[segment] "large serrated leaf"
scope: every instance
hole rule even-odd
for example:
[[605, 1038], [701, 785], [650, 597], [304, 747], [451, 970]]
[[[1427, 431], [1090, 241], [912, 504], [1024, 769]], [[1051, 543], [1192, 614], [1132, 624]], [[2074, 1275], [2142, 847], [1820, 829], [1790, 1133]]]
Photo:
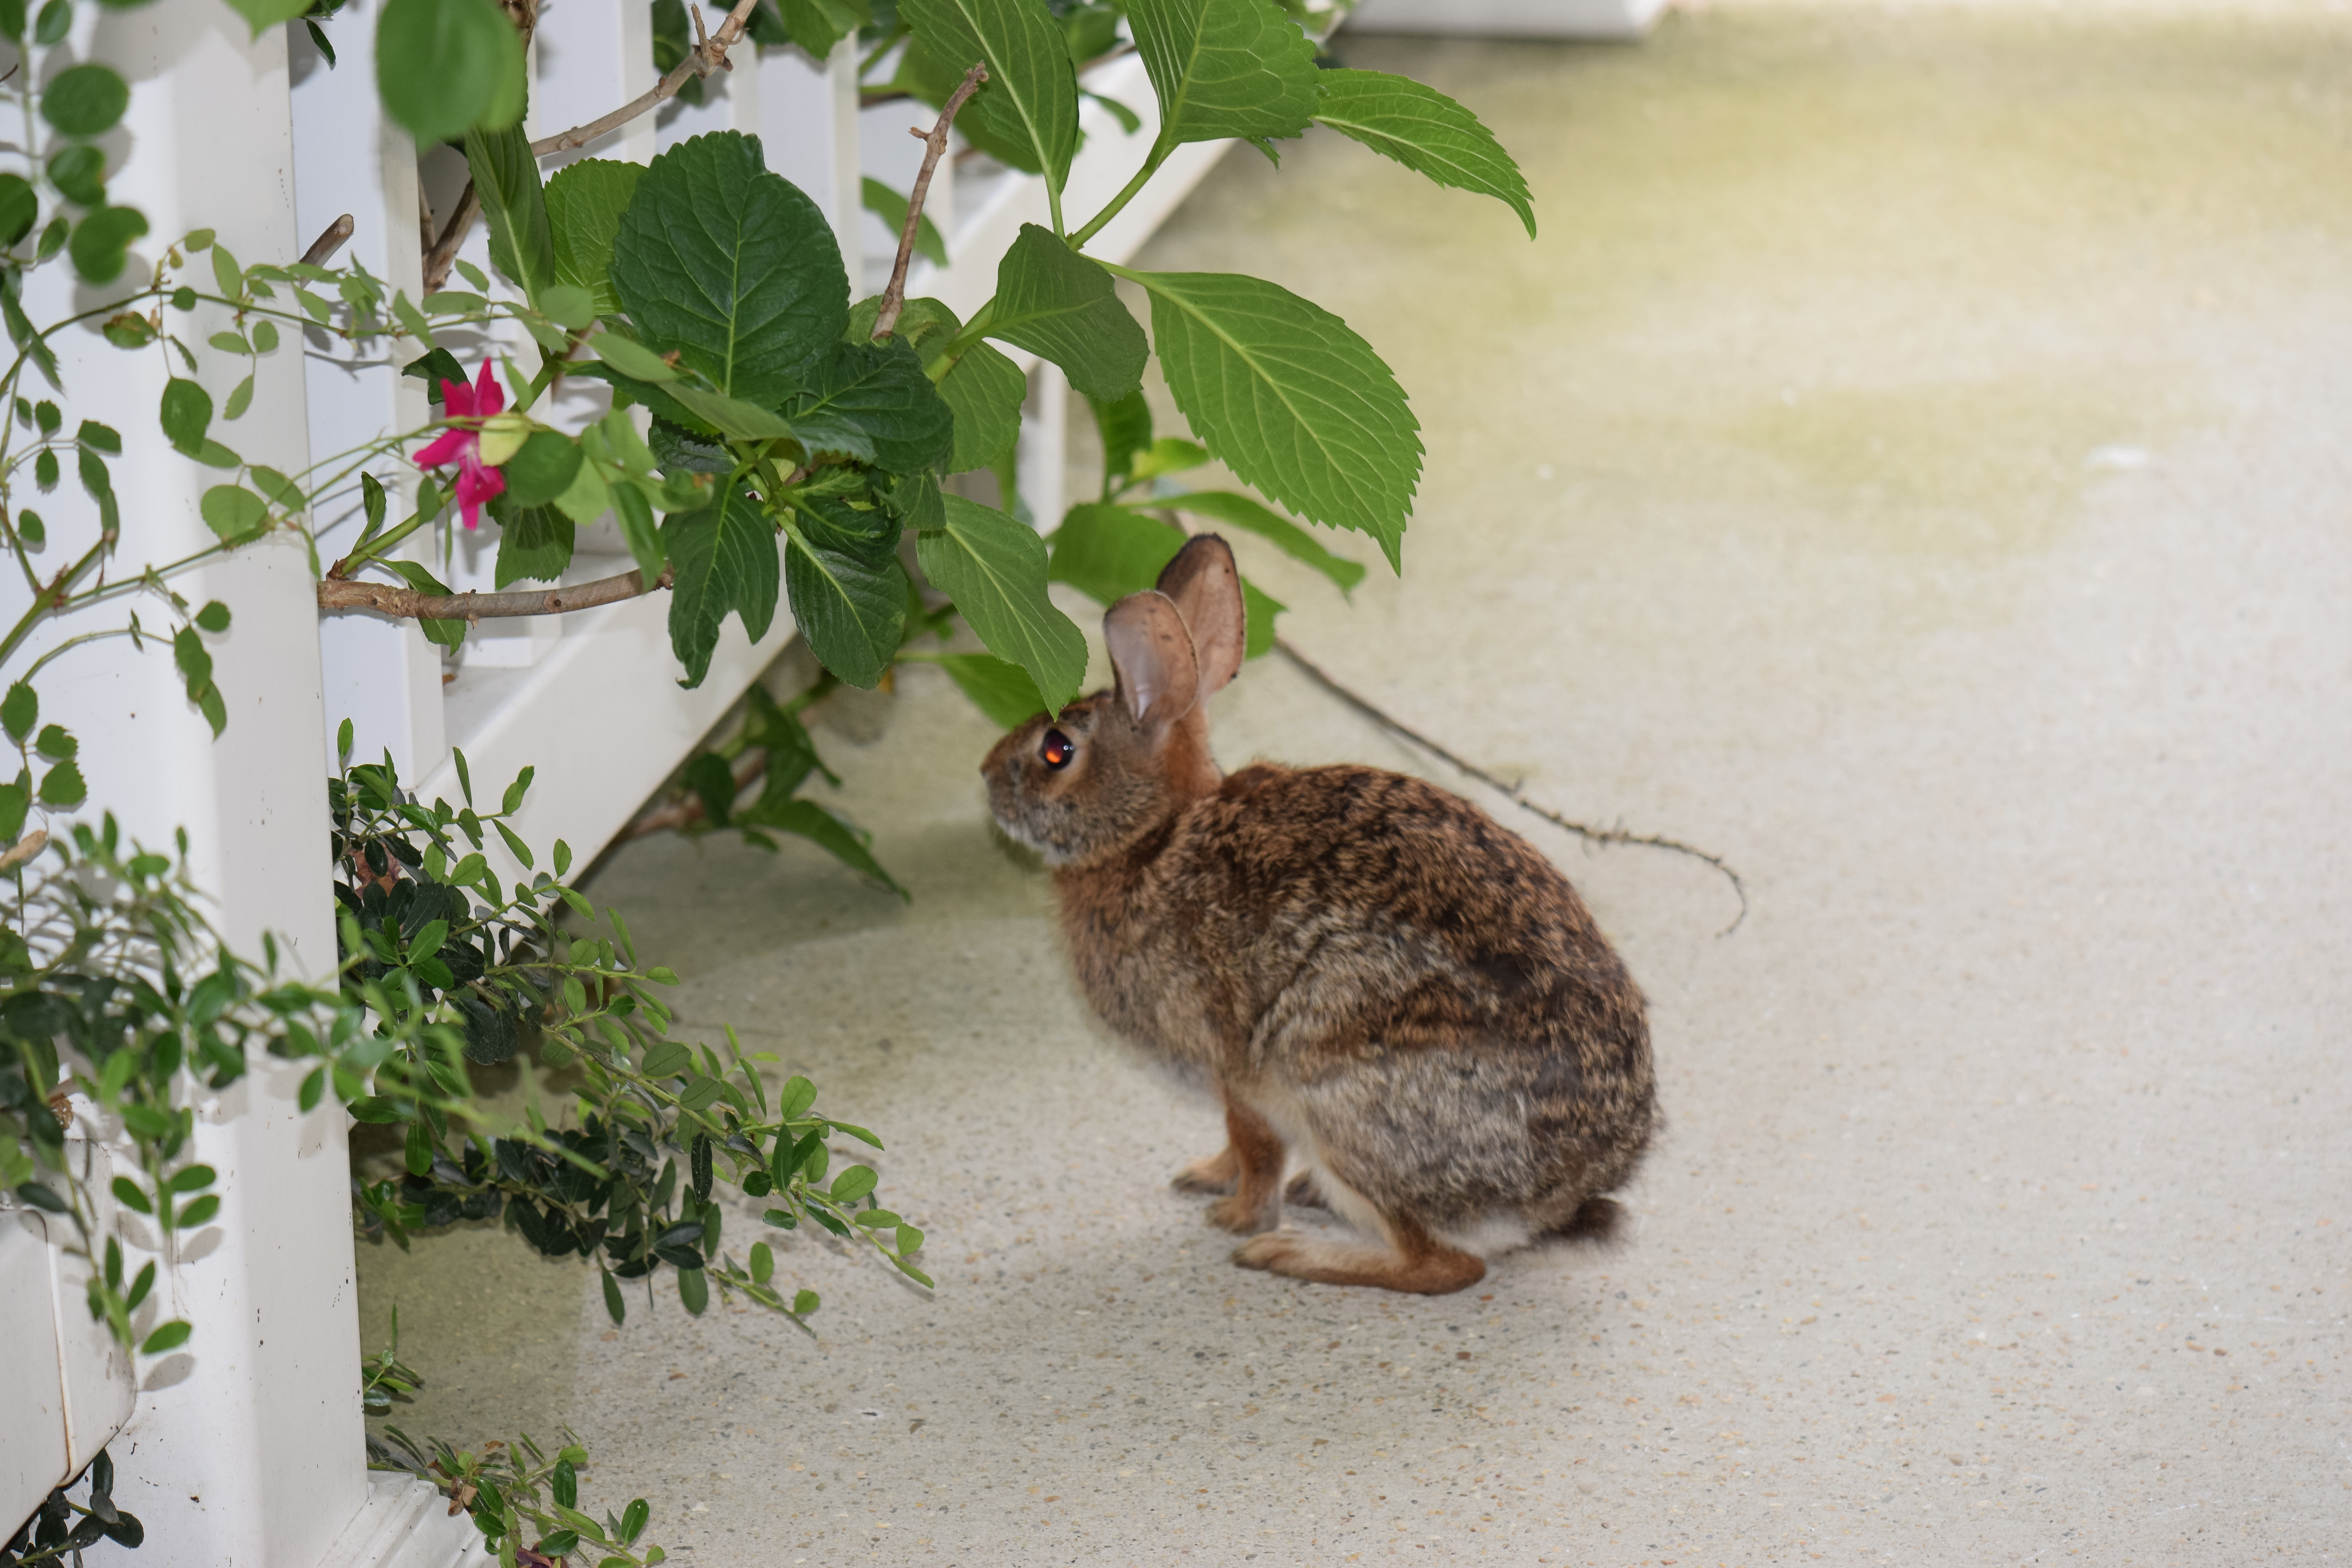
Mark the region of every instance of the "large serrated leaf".
[[931, 55], [960, 75], [976, 61], [987, 64], [989, 79], [972, 110], [998, 138], [1022, 142], [1032, 149], [1055, 198], [1066, 181], [1077, 142], [1077, 87], [1064, 37], [1044, 0], [901, 0], [898, 15]]
[[551, 232], [556, 279], [561, 282], [589, 290], [599, 315], [617, 314], [622, 307], [609, 278], [615, 238], [624, 215], [646, 169], [637, 163], [607, 160], [585, 160], [561, 170], [547, 182], [544, 194]]
[[925, 373], [922, 358], [907, 342], [896, 339], [883, 342], [835, 342], [814, 370], [812, 389], [790, 405], [793, 433], [811, 453], [836, 453], [876, 464], [893, 472], [920, 471], [948, 459], [953, 444], [953, 413]]
[[1360, 69], [1332, 69], [1318, 73], [1321, 90], [1314, 119], [1444, 185], [1494, 196], [1518, 215], [1530, 238], [1538, 233], [1529, 194], [1522, 173], [1493, 135], [1467, 108], [1434, 89], [1406, 78]]
[[1197, 436], [1245, 482], [1309, 521], [1371, 534], [1395, 568], [1420, 469], [1419, 427], [1393, 375], [1375, 353], [1338, 317], [1270, 282], [1241, 275], [1145, 273], [1112, 268], [1143, 285], [1152, 297], [1152, 337], [1171, 394]]
[[1274, 0], [1131, 0], [1127, 9], [1134, 37], [1161, 107], [1160, 151], [1182, 142], [1239, 138], [1286, 138], [1301, 134], [1316, 112], [1317, 77], [1314, 45]]
[[655, 158], [642, 176], [616, 232], [610, 277], [614, 291], [649, 346], [674, 349], [727, 395], [772, 408], [800, 385], [807, 363], [841, 335], [847, 320], [847, 281], [839, 248], [822, 213], [803, 193], [764, 168], [759, 143], [737, 132], [698, 136]]
[[847, 683], [871, 689], [888, 668], [900, 643], [908, 600], [908, 581], [891, 552], [898, 529], [891, 525], [878, 537], [859, 538], [839, 525], [825, 508], [798, 506], [783, 522], [785, 580], [795, 624], [820, 662]]
[[495, 567], [495, 587], [504, 590], [518, 581], [530, 580], [554, 583], [570, 564], [574, 552], [575, 526], [572, 520], [551, 505], [506, 508], [499, 518], [500, 535]]
[[724, 617], [737, 613], [748, 636], [755, 642], [769, 629], [781, 586], [775, 527], [740, 487], [700, 511], [668, 516], [659, 533], [673, 573], [669, 627], [675, 654], [687, 671], [686, 687], [698, 687], [707, 674]]
[[985, 328], [989, 335], [1029, 350], [1060, 367], [1078, 392], [1096, 400], [1118, 400], [1137, 390], [1150, 350], [1142, 330], [1118, 297], [1111, 276], [1039, 226], [1024, 224], [999, 264], [997, 293]]
[[953, 412], [953, 447], [945, 470], [952, 473], [993, 467], [1017, 442], [1028, 381], [1013, 361], [983, 341], [966, 350], [939, 384], [939, 390]]
[[1031, 530], [1005, 513], [955, 495], [943, 496], [945, 526], [918, 535], [918, 559], [932, 583], [950, 595], [959, 611], [992, 652], [1027, 669], [1048, 710], [1057, 711], [1076, 696], [1086, 674], [1087, 650], [1083, 635], [1046, 595], [1047, 553], [1044, 542]]

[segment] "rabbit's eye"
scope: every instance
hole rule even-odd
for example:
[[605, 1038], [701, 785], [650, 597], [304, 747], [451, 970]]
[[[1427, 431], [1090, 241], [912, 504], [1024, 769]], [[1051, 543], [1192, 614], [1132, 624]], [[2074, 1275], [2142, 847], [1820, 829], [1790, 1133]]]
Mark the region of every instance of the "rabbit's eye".
[[1040, 756], [1049, 769], [1059, 770], [1066, 766], [1075, 757], [1076, 746], [1069, 737], [1057, 729], [1049, 729], [1044, 736]]

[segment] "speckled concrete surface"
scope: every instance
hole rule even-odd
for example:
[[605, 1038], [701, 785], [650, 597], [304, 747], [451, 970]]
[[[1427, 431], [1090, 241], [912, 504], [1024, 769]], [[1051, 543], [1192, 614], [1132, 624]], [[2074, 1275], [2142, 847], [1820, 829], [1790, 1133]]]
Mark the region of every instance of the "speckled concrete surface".
[[[1296, 607], [1291, 634], [1343, 677], [1570, 815], [1675, 835], [1726, 853], [1751, 884], [1748, 921], [1705, 867], [1532, 832], [1583, 888], [1651, 993], [1668, 1131], [1637, 1186], [1624, 1245], [1517, 1255], [1461, 1297], [1405, 1300], [1240, 1273], [1167, 1174], [1217, 1142], [1215, 1116], [1098, 1038], [1070, 993], [1037, 875], [991, 842], [972, 768], [991, 735], [936, 679], [835, 710], [824, 735], [855, 811], [918, 895], [906, 908], [811, 854], [651, 842], [618, 855], [595, 885], [682, 973], [691, 1024], [733, 1022], [888, 1138], [885, 1194], [928, 1229], [935, 1298], [804, 1239], [782, 1247], [783, 1272], [825, 1293], [814, 1339], [748, 1310], [641, 1310], [610, 1331], [587, 1279], [489, 1234], [362, 1261], [371, 1340], [394, 1300], [436, 1384], [404, 1424], [469, 1438], [568, 1419], [600, 1456], [592, 1501], [645, 1491], [676, 1561], [698, 1563], [1942, 1563], [2337, 1561], [2352, 1547], [2347, 1030], [2352, 1009], [2352, 556], [2341, 424], [2352, 388], [2352, 18], [1769, 7], [1680, 15], [1641, 49], [1362, 43], [1351, 61], [1417, 73], [1472, 103], [1529, 167], [1544, 237], [1330, 139], [1223, 165], [1145, 260], [1283, 279], [1364, 330], [1413, 392], [1431, 454], [1402, 584], [1376, 574], [1350, 605], [1257, 552], [1244, 563]], [[1272, 660], [1220, 700], [1222, 754], [1423, 765]]]

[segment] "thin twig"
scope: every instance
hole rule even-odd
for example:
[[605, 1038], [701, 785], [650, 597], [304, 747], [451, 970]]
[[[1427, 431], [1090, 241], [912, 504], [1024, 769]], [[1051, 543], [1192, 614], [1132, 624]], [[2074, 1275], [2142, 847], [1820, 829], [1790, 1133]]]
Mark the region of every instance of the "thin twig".
[[926, 142], [926, 153], [910, 195], [891, 278], [883, 296], [872, 337], [878, 340], [888, 337], [903, 308], [905, 287], [929, 186], [937, 165], [946, 147], [951, 125], [959, 110], [988, 79], [984, 64], [974, 64], [947, 100], [932, 130], [928, 134], [910, 127], [908, 132]]
[[364, 609], [398, 618], [478, 620], [567, 613], [634, 598], [671, 585], [672, 571], [667, 566], [649, 589], [637, 570], [585, 583], [537, 591], [483, 594], [433, 595], [397, 585], [367, 581], [320, 581], [316, 587], [320, 609]]
[[743, 34], [760, 0], [739, 0], [720, 26], [647, 92], [594, 121], [530, 143], [535, 157], [582, 147], [650, 110], [677, 94], [689, 77], [707, 77], [716, 70], [733, 68], [727, 52]]
[[300, 258], [303, 265], [322, 266], [354, 233], [354, 220], [352, 215], [345, 213], [333, 221], [312, 243]]
[[469, 180], [447, 225], [424, 260], [422, 279], [424, 289], [427, 294], [440, 289], [446, 281], [467, 230], [480, 208], [479, 199], [473, 183]]
[[1639, 846], [1665, 849], [1701, 860], [1727, 878], [1739, 900], [1738, 915], [1718, 935], [1728, 935], [1743, 922], [1749, 907], [1742, 879], [1720, 857], [1675, 839], [1654, 835], [1637, 835], [1622, 828], [1596, 828], [1572, 820], [1525, 799], [1519, 785], [1510, 784], [1408, 725], [1339, 682], [1279, 637], [1273, 645], [1291, 664], [1332, 695], [1383, 728], [1465, 774], [1506, 795], [1526, 812], [1594, 844]]

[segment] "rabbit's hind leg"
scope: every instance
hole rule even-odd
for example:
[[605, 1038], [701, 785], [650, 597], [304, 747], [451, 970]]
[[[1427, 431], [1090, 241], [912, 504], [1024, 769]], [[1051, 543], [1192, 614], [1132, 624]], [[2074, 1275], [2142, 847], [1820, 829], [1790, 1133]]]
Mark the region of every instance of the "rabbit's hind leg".
[[1282, 1200], [1281, 1178], [1286, 1152], [1281, 1136], [1262, 1114], [1239, 1100], [1227, 1097], [1226, 1118], [1234, 1172], [1233, 1192], [1209, 1207], [1209, 1223], [1237, 1234], [1248, 1235], [1274, 1229], [1280, 1222]]
[[1235, 1264], [1321, 1283], [1369, 1286], [1403, 1292], [1436, 1295], [1457, 1291], [1482, 1279], [1486, 1270], [1483, 1259], [1445, 1245], [1417, 1221], [1400, 1216], [1381, 1215], [1380, 1227], [1387, 1246], [1328, 1241], [1288, 1231], [1259, 1236], [1244, 1244], [1234, 1255]]

